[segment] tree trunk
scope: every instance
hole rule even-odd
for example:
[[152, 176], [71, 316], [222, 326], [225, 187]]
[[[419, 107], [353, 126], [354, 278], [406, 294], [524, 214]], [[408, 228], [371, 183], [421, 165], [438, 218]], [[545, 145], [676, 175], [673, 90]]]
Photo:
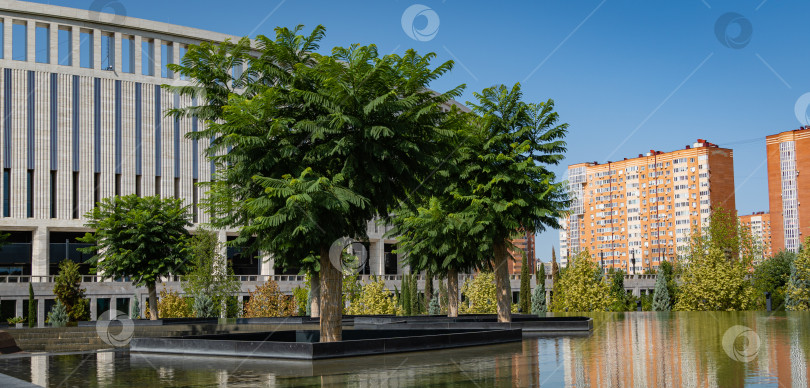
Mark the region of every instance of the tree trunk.
[[342, 313], [341, 297], [342, 291], [342, 272], [331, 264], [329, 257], [329, 246], [320, 248], [320, 303], [320, 342], [332, 342], [341, 341], [342, 337], [342, 329], [341, 325]]
[[320, 291], [320, 273], [314, 271], [310, 273], [310, 317], [315, 318], [320, 317], [320, 302], [321, 298]]
[[508, 276], [508, 265], [507, 261], [509, 255], [505, 243], [502, 240], [494, 245], [494, 272], [496, 283], [497, 306], [498, 322], [511, 322], [511, 288]]
[[157, 302], [156, 283], [152, 281], [148, 286], [149, 309], [150, 315], [150, 320], [157, 320], [158, 318]]
[[449, 269], [447, 277], [447, 283], [448, 305], [447, 307], [448, 311], [448, 317], [458, 317], [459, 292], [458, 291], [458, 273], [456, 269]]

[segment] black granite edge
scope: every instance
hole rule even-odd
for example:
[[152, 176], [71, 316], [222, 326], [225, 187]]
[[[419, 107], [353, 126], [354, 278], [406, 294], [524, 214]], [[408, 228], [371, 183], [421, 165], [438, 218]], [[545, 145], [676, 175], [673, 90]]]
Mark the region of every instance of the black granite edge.
[[[474, 315], [461, 315], [457, 317], [450, 317], [437, 315], [429, 316], [359, 316], [354, 318], [354, 324], [406, 322], [478, 322], [496, 321], [497, 316], [493, 314], [478, 314]], [[580, 316], [564, 317], [540, 317], [535, 315], [517, 314], [512, 315], [512, 322], [548, 322], [571, 323], [577, 323], [592, 320], [592, 318]]]
[[557, 322], [523, 321], [506, 323], [492, 322], [454, 322], [450, 321], [414, 322], [370, 323], [355, 323], [354, 329], [379, 330], [392, 330], [409, 329], [420, 330], [443, 329], [472, 329], [487, 330], [510, 329], [521, 329], [525, 331], [535, 331], [540, 332], [544, 331], [563, 332], [587, 332], [593, 330], [593, 322], [591, 318], [586, 319], [588, 320], [574, 323], [570, 322]]
[[130, 351], [136, 353], [162, 353], [184, 355], [209, 355], [312, 360], [417, 351], [423, 351], [514, 342], [522, 340], [522, 333], [520, 329], [502, 330], [455, 330], [451, 333], [432, 334], [413, 336], [403, 336], [373, 339], [361, 339], [328, 343], [308, 342], [299, 343], [293, 342], [215, 340], [211, 339], [203, 340], [192, 338], [134, 338], [130, 344]]

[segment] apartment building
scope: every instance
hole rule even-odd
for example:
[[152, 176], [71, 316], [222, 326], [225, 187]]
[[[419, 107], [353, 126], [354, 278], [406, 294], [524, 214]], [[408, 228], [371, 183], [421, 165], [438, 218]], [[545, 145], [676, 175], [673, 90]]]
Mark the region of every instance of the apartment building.
[[800, 208], [801, 201], [810, 204], [810, 179], [806, 176], [801, 176], [800, 172], [806, 166], [810, 172], [810, 125], [801, 128], [772, 135], [766, 137], [766, 145], [768, 176], [768, 193], [771, 218], [772, 238], [772, 248], [774, 252], [785, 250], [796, 252], [810, 231], [810, 211], [806, 208]]
[[741, 227], [746, 228], [750, 231], [751, 235], [758, 244], [762, 251], [762, 256], [755, 261], [767, 258], [772, 257], [773, 253], [772, 244], [771, 219], [770, 214], [760, 211], [752, 214], [739, 216], [739, 220]]
[[523, 232], [523, 236], [512, 240], [515, 249], [510, 249], [509, 252], [513, 260], [508, 261], [508, 273], [512, 275], [520, 275], [522, 268], [522, 260], [524, 255], [526, 255], [530, 274], [535, 274], [535, 235], [533, 231], [530, 232]]
[[671, 152], [652, 150], [644, 154], [614, 162], [601, 163], [595, 162], [573, 164], [568, 167], [569, 192], [573, 201], [570, 216], [562, 222], [565, 229], [561, 233], [561, 264], [566, 265], [569, 256], [588, 250], [592, 260], [607, 268], [622, 269], [632, 274], [656, 268], [662, 260], [674, 261], [683, 258], [692, 229], [706, 224], [712, 211], [719, 208], [735, 211], [733, 151], [699, 138], [695, 143]]

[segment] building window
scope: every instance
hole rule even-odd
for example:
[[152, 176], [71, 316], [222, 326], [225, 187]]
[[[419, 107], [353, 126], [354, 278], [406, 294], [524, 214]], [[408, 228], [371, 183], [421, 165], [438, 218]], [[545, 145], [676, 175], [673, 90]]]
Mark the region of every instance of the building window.
[[72, 30], [68, 27], [60, 27], [58, 31], [58, 65], [71, 66], [72, 64]]
[[80, 39], [79, 45], [80, 51], [80, 56], [79, 61], [80, 67], [87, 68], [94, 68], [94, 49], [94, 43], [93, 34], [92, 30], [81, 30], [79, 35]]
[[50, 179], [50, 218], [57, 218], [57, 170], [51, 170]]
[[161, 197], [161, 178], [160, 176], [156, 176], [155, 179], [155, 191], [154, 189], [155, 196]]
[[72, 179], [72, 219], [78, 219], [79, 217], [79, 172], [73, 172]]
[[140, 175], [136, 175], [135, 180], [135, 195], [140, 198], [142, 194], [141, 188], [142, 186], [142, 176]]
[[50, 30], [48, 25], [37, 25], [35, 29], [35, 41], [36, 55], [35, 61], [39, 63], [50, 63]]
[[154, 74], [154, 41], [145, 39], [142, 42], [142, 75], [153, 76]]
[[12, 27], [12, 60], [27, 61], [27, 24], [22, 21], [14, 21]]
[[3, 217], [10, 217], [10, 193], [11, 169], [4, 169], [3, 174]]

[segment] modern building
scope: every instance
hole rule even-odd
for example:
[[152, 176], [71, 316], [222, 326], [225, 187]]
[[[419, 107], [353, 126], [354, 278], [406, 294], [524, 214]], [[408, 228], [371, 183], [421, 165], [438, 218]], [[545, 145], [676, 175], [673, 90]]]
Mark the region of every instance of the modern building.
[[772, 244], [771, 219], [770, 214], [760, 211], [752, 214], [739, 216], [739, 221], [742, 227], [749, 229], [752, 236], [762, 250], [762, 257], [756, 260], [772, 257], [773, 253]]
[[632, 274], [656, 268], [662, 260], [674, 261], [682, 257], [689, 240], [692, 229], [706, 224], [712, 211], [720, 208], [736, 212], [734, 188], [733, 151], [699, 138], [695, 143], [677, 151], [665, 152], [652, 150], [635, 158], [625, 158], [621, 161], [602, 163], [579, 163], [568, 166], [568, 178], [570, 194], [573, 201], [570, 218], [563, 220], [564, 230], [561, 234], [561, 265], [566, 266], [568, 256], [587, 250], [592, 260], [607, 268], [622, 269]]
[[772, 248], [774, 252], [785, 250], [796, 252], [810, 231], [810, 211], [800, 206], [801, 202], [810, 203], [810, 179], [806, 176], [801, 176], [800, 171], [810, 171], [810, 125], [794, 130], [788, 131], [766, 137], [766, 144], [768, 175], [768, 192], [772, 227]]
[[524, 232], [522, 237], [512, 240], [515, 249], [510, 249], [509, 252], [512, 260], [508, 261], [508, 272], [512, 275], [520, 275], [522, 268], [522, 261], [524, 254], [527, 258], [527, 262], [530, 268], [529, 273], [531, 274], [535, 273], [534, 269], [535, 257], [535, 234], [532, 232]]

